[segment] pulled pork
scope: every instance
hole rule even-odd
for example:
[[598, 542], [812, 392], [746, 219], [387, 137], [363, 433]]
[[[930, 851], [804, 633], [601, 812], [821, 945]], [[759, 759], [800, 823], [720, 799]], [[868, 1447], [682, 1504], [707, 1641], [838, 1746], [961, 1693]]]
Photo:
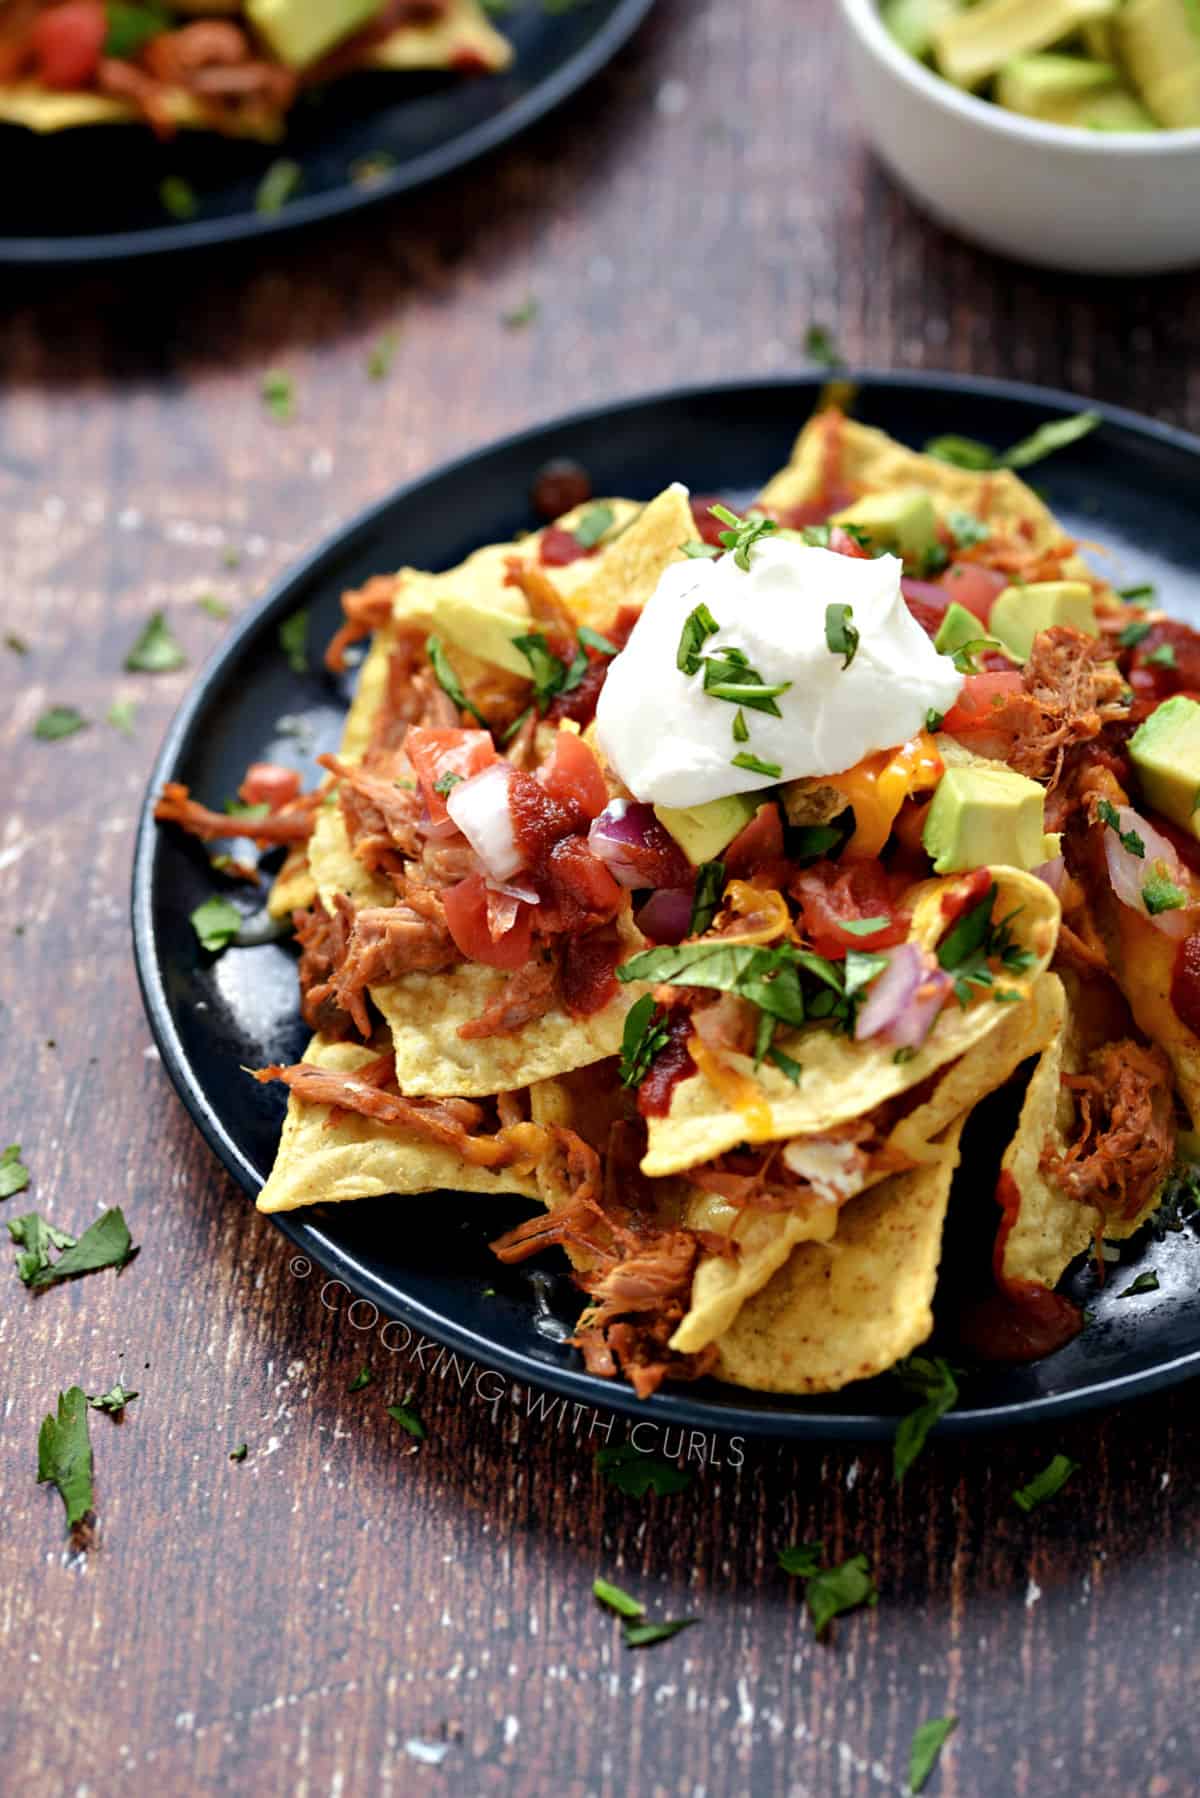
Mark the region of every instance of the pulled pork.
[[191, 798], [189, 787], [177, 782], [167, 782], [156, 804], [154, 814], [156, 821], [177, 824], [188, 833], [206, 841], [247, 837], [262, 847], [306, 842], [312, 833], [316, 811], [322, 797], [320, 790], [305, 794], [263, 817], [248, 818], [213, 811]]
[[557, 1002], [559, 994], [559, 977], [557, 959], [552, 952], [544, 952], [539, 958], [520, 967], [510, 974], [502, 989], [477, 1017], [460, 1026], [458, 1034], [467, 1041], [513, 1033], [545, 1015]]
[[361, 589], [348, 589], [342, 593], [341, 603], [345, 621], [331, 640], [325, 652], [325, 665], [332, 673], [346, 672], [346, 651], [355, 644], [386, 626], [390, 620], [398, 583], [395, 575], [372, 576]]
[[[1017, 771], [1044, 783], [1052, 792], [1062, 780], [1069, 752], [1094, 741], [1107, 725], [1128, 718], [1127, 688], [1107, 645], [1067, 626], [1056, 626], [1037, 635], [1024, 668], [1024, 702], [1017, 701], [1021, 717], [1008, 761]], [[1047, 818], [1047, 829], [1058, 828]]]
[[1128, 1038], [1104, 1045], [1089, 1057], [1086, 1073], [1063, 1076], [1063, 1086], [1076, 1095], [1081, 1119], [1080, 1134], [1064, 1155], [1043, 1153], [1040, 1166], [1075, 1198], [1098, 1208], [1105, 1218], [1131, 1220], [1149, 1203], [1174, 1162], [1176, 1150], [1171, 1071], [1165, 1055], [1158, 1048], [1147, 1048]]
[[295, 926], [303, 951], [299, 970], [302, 1014], [312, 1027], [339, 1038], [350, 1034], [345, 1021], [365, 1039], [372, 1030], [366, 1002], [367, 987], [387, 983], [413, 971], [436, 972], [452, 964], [459, 955], [443, 923], [403, 903], [392, 906], [355, 908], [344, 894], [335, 894], [333, 916], [318, 907], [295, 915]]

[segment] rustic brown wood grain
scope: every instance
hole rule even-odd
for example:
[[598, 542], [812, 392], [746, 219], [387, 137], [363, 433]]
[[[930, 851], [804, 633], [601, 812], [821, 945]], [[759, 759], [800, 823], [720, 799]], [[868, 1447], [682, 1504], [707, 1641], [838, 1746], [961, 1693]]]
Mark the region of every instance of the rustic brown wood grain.
[[[1195, 1388], [1048, 1431], [931, 1447], [897, 1495], [883, 1451], [725, 1449], [682, 1497], [634, 1502], [602, 1486], [591, 1459], [603, 1436], [506, 1385], [491, 1410], [327, 1307], [280, 1237], [225, 1179], [181, 1112], [150, 1046], [130, 965], [126, 910], [133, 819], [158, 736], [223, 627], [194, 604], [207, 591], [242, 605], [342, 518], [436, 461], [568, 406], [677, 380], [795, 367], [810, 321], [830, 325], [850, 360], [1044, 379], [1200, 428], [1196, 278], [1106, 284], [1035, 273], [978, 255], [923, 222], [861, 149], [828, 7], [813, 0], [662, 0], [649, 27], [587, 94], [516, 147], [413, 202], [261, 252], [99, 277], [11, 278], [0, 289], [0, 590], [4, 627], [29, 638], [28, 657], [1, 652], [0, 976], [5, 1046], [0, 1141], [21, 1140], [34, 1178], [28, 1201], [67, 1228], [121, 1202], [142, 1248], [133, 1266], [31, 1299], [11, 1278], [0, 1319], [5, 1368], [2, 1433], [4, 1786], [15, 1793], [473, 1794], [858, 1796], [903, 1790], [913, 1725], [949, 1710], [962, 1720], [929, 1789], [950, 1798], [1076, 1793], [1182, 1798], [1200, 1786], [1195, 1704], [1198, 1524]], [[119, 1376], [142, 1393], [121, 1425], [93, 1416], [99, 1523], [90, 1553], [67, 1552], [58, 1496], [34, 1484], [36, 1425], [62, 1385], [100, 1389]], [[873, 1557], [882, 1600], [817, 1646], [775, 1550], [809, 1536]], [[597, 1572], [621, 1580], [661, 1615], [698, 1614], [700, 1624], [661, 1648], [630, 1653], [589, 1594]], [[122, 674], [121, 659], [152, 608], [166, 608], [193, 668], [158, 678]], [[1059, 1448], [1083, 1464], [1063, 1498], [1026, 1519], [1009, 1495]], [[96, 723], [66, 744], [32, 742], [29, 725], [49, 702], [77, 703]], [[296, 377], [298, 416], [281, 427], [262, 408], [258, 382], [271, 365]], [[430, 1435], [418, 1452], [382, 1409], [410, 1385]], [[390, 378], [368, 381], [365, 359], [385, 330], [399, 333]], [[100, 722], [115, 695], [138, 701], [134, 741]], [[500, 320], [533, 294], [538, 320], [518, 333]], [[377, 1383], [346, 1391], [365, 1358]]]

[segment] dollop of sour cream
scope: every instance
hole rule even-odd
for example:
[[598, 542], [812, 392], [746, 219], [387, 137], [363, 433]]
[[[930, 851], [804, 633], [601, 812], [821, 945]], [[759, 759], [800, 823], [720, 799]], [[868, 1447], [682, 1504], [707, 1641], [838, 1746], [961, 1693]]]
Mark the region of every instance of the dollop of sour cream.
[[[902, 562], [890, 555], [861, 560], [770, 535], [752, 544], [747, 571], [729, 553], [716, 560], [692, 560], [670, 565], [607, 676], [596, 713], [597, 741], [614, 769], [638, 800], [674, 808], [691, 807], [795, 778], [844, 772], [873, 751], [898, 746], [926, 726], [928, 714], [949, 711], [965, 681], [950, 658], [940, 654], [904, 604], [900, 584]], [[677, 666], [681, 637], [690, 615], [703, 604], [719, 627], [697, 649], [701, 657], [718, 656], [724, 647], [740, 651], [765, 684], [792, 683], [777, 700], [780, 716], [744, 707], [745, 740], [733, 738], [737, 706], [705, 690], [703, 664], [691, 675]], [[827, 607], [850, 606], [848, 621], [859, 635], [849, 667], [827, 642]], [[733, 762], [741, 753], [780, 771], [764, 773]]]

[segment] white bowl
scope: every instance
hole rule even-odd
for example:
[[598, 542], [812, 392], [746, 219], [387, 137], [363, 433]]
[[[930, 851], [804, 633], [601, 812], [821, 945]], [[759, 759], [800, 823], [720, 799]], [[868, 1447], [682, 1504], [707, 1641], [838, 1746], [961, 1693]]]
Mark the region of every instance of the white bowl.
[[840, 0], [861, 121], [879, 156], [910, 194], [941, 222], [987, 248], [1028, 263], [1092, 274], [1153, 274], [1200, 263], [1200, 128], [1144, 133], [1093, 133], [1029, 119], [958, 89], [902, 50], [882, 25], [876, 0]]

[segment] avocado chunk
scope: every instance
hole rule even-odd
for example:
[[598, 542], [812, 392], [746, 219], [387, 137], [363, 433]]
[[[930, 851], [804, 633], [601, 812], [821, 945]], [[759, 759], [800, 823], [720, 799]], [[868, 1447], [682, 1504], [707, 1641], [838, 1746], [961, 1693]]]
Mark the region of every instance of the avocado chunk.
[[923, 845], [933, 860], [935, 874], [942, 875], [998, 864], [1027, 870], [1038, 866], [1056, 853], [1054, 842], [1044, 832], [1044, 790], [1038, 783], [1000, 765], [947, 768], [928, 807], [923, 832]]
[[762, 794], [738, 794], [687, 808], [654, 807], [656, 818], [674, 839], [694, 866], [716, 859], [753, 817], [763, 802]]
[[302, 69], [317, 61], [336, 45], [368, 24], [381, 11], [380, 0], [245, 0], [245, 14], [277, 58], [291, 68]]
[[1099, 635], [1091, 588], [1085, 582], [1057, 581], [1007, 587], [997, 596], [989, 615], [989, 631], [1012, 653], [1023, 660], [1029, 657], [1036, 634], [1057, 625], [1069, 626], [1090, 636]]
[[534, 627], [527, 611], [502, 612], [451, 594], [439, 594], [433, 604], [432, 629], [451, 644], [469, 652], [480, 660], [528, 679], [531, 673], [530, 662], [521, 650], [515, 646], [514, 638], [530, 633]]
[[881, 17], [886, 28], [904, 50], [919, 60], [926, 60], [932, 52], [934, 28], [943, 20], [960, 9], [961, 0], [882, 0]]
[[1001, 68], [995, 81], [994, 98], [1002, 107], [1020, 114], [1054, 123], [1075, 122], [1069, 116], [1081, 102], [1117, 88], [1119, 77], [1116, 68], [1110, 63], [1074, 56], [1046, 52], [1014, 57]]
[[934, 639], [934, 646], [941, 654], [951, 656], [971, 642], [977, 642], [988, 634], [977, 616], [956, 601], [947, 608]]
[[922, 489], [910, 488], [863, 496], [831, 518], [831, 523], [854, 527], [869, 537], [873, 549], [894, 551], [907, 562], [921, 562], [937, 543], [937, 518], [931, 496]]
[[1109, 18], [1117, 11], [1118, 0], [1022, 0], [981, 0], [975, 5], [942, 21], [934, 30], [934, 52], [941, 73], [957, 85], [972, 89], [997, 75], [1001, 68], [1015, 57], [1046, 50], [1080, 32], [1086, 25]]
[[1196, 809], [1200, 794], [1200, 702], [1178, 694], [1157, 707], [1137, 729], [1130, 741], [1129, 751], [1148, 805], [1195, 837], [1200, 838], [1200, 810]]

